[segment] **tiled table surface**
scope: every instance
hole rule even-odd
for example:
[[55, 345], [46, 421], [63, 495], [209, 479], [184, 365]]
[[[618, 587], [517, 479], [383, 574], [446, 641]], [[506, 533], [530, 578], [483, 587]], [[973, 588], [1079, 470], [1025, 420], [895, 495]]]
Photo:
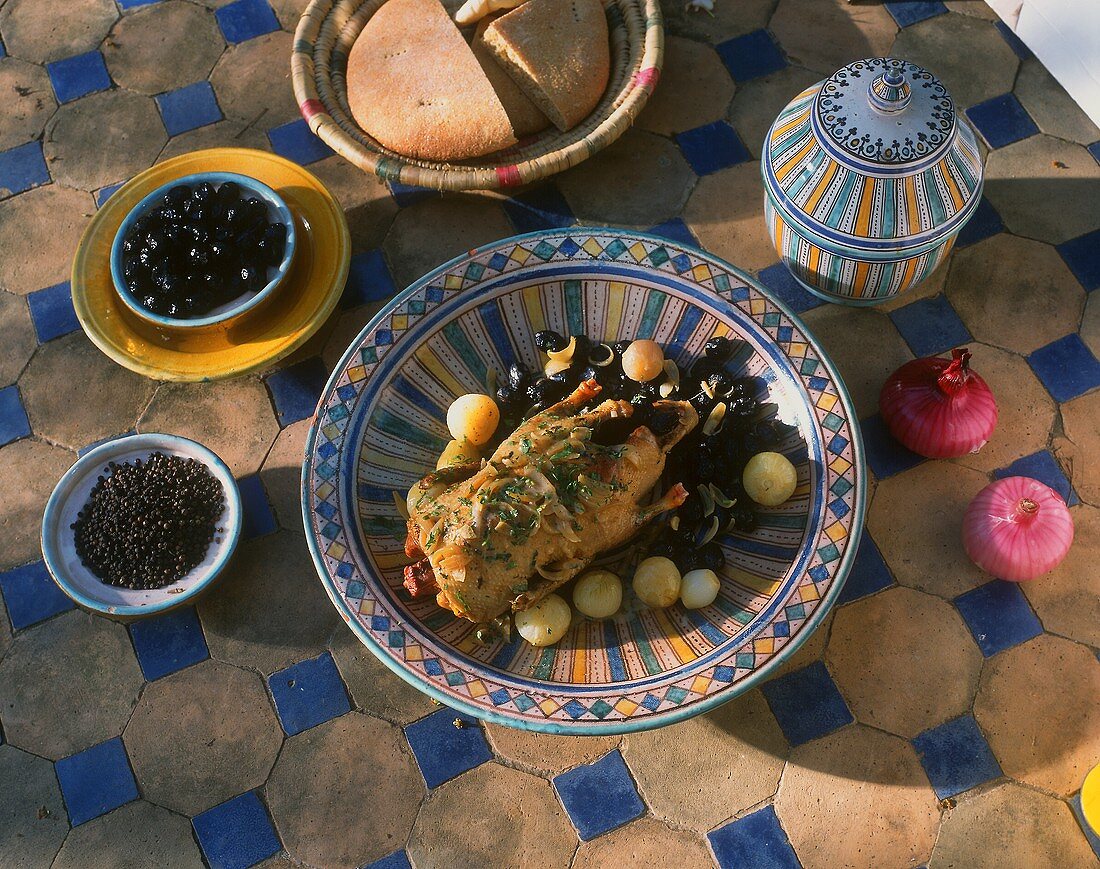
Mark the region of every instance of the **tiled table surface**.
[[[1095, 865], [1100, 846], [1081, 831], [1073, 804], [1085, 772], [1100, 759], [1100, 362], [1100, 132], [978, 0], [847, 4], [841, 0], [718, 0], [713, 18], [669, 1], [666, 74], [638, 124], [615, 146], [567, 174], [510, 198], [391, 189], [330, 154], [297, 117], [287, 72], [292, 30], [305, 0], [9, 0], [0, 3], [0, 330], [0, 866], [21, 866], [540, 866], [1071, 867]], [[757, 274], [804, 317], [840, 365], [863, 421], [874, 484], [865, 538], [841, 605], [777, 679], [708, 715], [658, 732], [618, 738], [557, 739], [459, 720], [387, 673], [339, 621], [315, 577], [302, 535], [296, 487], [308, 418], [331, 364], [385, 298], [432, 266], [470, 247], [513, 233], [578, 221], [632, 225], [691, 240]], [[113, 365], [79, 332], [65, 281], [79, 232], [116, 185], [159, 159], [218, 143], [271, 149], [311, 166], [347, 208], [356, 251], [342, 308], [320, 335], [276, 372], [213, 385], [157, 385]], [[986, 198], [950, 260], [926, 285], [882, 310], [820, 306], [785, 276], [765, 235], [758, 158], [766, 126], [791, 95], [852, 59], [886, 52], [927, 65], [941, 76], [989, 145]], [[75, 611], [50, 583], [37, 552], [40, 512], [53, 483], [87, 445], [134, 429], [185, 433], [216, 449], [239, 477], [247, 505], [247, 538], [229, 576], [197, 608], [127, 627]], [[983, 452], [959, 461], [923, 462], [892, 444], [874, 410], [880, 382], [901, 362], [965, 343], [999, 399], [1001, 424]], [[993, 476], [1026, 473], [1056, 486], [1071, 502], [1078, 540], [1055, 574], [1022, 587], [989, 580], [967, 562], [958, 539], [962, 508]]]

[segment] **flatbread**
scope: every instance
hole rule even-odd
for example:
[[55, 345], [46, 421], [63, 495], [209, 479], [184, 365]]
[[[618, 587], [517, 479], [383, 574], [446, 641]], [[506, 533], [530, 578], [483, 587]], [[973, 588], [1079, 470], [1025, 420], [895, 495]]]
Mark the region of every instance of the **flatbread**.
[[347, 96], [355, 122], [387, 148], [408, 157], [445, 161], [481, 156], [515, 144], [516, 140], [509, 118], [484, 71], [439, 0], [387, 0], [368, 21], [349, 53], [347, 72]]
[[500, 66], [494, 58], [492, 52], [484, 43], [484, 31], [494, 18], [490, 16], [479, 23], [470, 47], [490, 82], [508, 117], [516, 137], [521, 139], [543, 130], [550, 125], [549, 119], [524, 93], [508, 74]]
[[485, 30], [483, 40], [501, 66], [531, 100], [560, 130], [568, 130], [586, 117], [598, 103], [607, 86], [610, 69], [610, 49], [606, 17], [600, 0], [529, 0], [524, 4], [493, 21]]

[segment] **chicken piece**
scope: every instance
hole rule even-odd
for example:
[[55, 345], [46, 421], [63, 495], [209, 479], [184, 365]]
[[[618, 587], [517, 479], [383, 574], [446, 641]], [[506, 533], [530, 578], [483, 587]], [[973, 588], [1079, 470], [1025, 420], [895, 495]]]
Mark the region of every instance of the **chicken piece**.
[[600, 393], [600, 386], [591, 379], [582, 383], [569, 397], [522, 423], [484, 465], [442, 469], [424, 478], [419, 485], [424, 494], [414, 505], [408, 524], [407, 555], [421, 560], [405, 569], [411, 591], [431, 587], [424, 582], [425, 558], [438, 584], [437, 602], [457, 615], [482, 624], [506, 612], [523, 610], [578, 574], [598, 554], [632, 537], [648, 519], [682, 504], [688, 493], [679, 483], [651, 505], [642, 503], [663, 472], [666, 453], [699, 422], [697, 413], [687, 402], [660, 401], [654, 407], [675, 412], [678, 421], [669, 433], [658, 439], [646, 426], [637, 427], [622, 445], [604, 446], [591, 442], [593, 431], [601, 421], [633, 414], [630, 403], [611, 399], [586, 412], [580, 412]]

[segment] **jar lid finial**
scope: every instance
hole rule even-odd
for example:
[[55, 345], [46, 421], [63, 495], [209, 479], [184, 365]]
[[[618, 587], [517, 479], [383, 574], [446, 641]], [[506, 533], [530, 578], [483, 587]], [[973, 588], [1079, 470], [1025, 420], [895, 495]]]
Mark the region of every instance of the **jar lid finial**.
[[888, 113], [895, 113], [903, 110], [909, 105], [912, 95], [910, 86], [905, 77], [901, 65], [891, 65], [881, 74], [873, 80], [868, 89], [868, 100], [872, 107], [881, 112]]

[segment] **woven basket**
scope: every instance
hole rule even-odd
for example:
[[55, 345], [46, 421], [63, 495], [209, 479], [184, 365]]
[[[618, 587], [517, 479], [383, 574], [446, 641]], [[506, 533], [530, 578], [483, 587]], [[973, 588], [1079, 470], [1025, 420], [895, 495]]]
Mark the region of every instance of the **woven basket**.
[[611, 69], [608, 87], [599, 104], [585, 120], [565, 133], [551, 128], [512, 147], [475, 160], [449, 163], [420, 160], [390, 151], [359, 128], [351, 117], [346, 94], [346, 57], [368, 19], [386, 0], [312, 0], [297, 26], [291, 63], [293, 84], [300, 110], [312, 131], [338, 153], [363, 170], [373, 172], [384, 180], [443, 190], [494, 189], [524, 185], [576, 165], [615, 141], [632, 123], [657, 83], [663, 52], [663, 24], [658, 0], [605, 0], [611, 43]]

